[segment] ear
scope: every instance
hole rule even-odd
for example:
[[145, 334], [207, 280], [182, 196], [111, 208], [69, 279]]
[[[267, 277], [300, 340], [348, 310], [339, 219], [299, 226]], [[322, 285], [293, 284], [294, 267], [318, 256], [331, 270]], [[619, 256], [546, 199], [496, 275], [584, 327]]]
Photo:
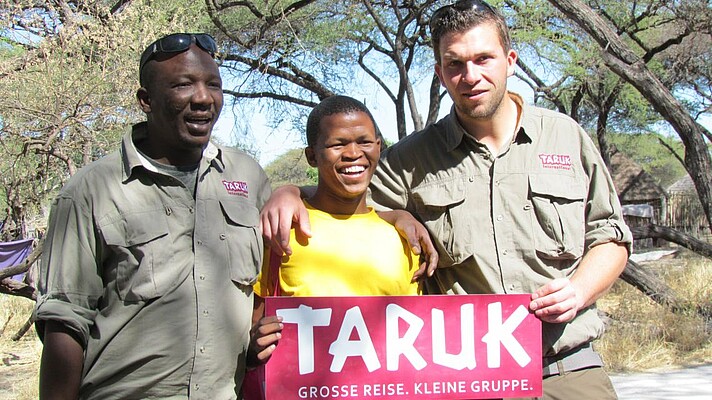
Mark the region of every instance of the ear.
[[316, 168], [317, 167], [317, 163], [315, 153], [312, 147], [306, 147], [304, 151], [306, 157], [309, 165]]
[[442, 75], [442, 69], [439, 63], [436, 63], [434, 69], [435, 67], [435, 72], [439, 79], [441, 86], [445, 87], [445, 86]]
[[516, 67], [516, 63], [518, 56], [516, 51], [512, 49], [511, 48], [507, 54], [506, 53], [507, 59], [507, 76], [509, 77], [513, 75], [515, 71]]
[[147, 114], [151, 113], [151, 99], [149, 93], [147, 89], [142, 87], [137, 90], [136, 95], [139, 105], [143, 112]]

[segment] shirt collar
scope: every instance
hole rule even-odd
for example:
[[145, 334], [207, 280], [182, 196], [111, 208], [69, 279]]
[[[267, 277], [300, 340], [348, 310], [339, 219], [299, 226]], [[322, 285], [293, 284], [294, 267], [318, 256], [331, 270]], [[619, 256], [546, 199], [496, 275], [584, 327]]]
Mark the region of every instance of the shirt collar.
[[[129, 179], [136, 167], [142, 167], [147, 170], [159, 173], [155, 167], [139, 152], [135, 145], [136, 142], [147, 137], [148, 134], [146, 122], [142, 122], [132, 126], [123, 137], [121, 148], [123, 167], [123, 180], [125, 181]], [[222, 150], [209, 141], [202, 153], [202, 158], [200, 164], [205, 163], [209, 166], [214, 166], [221, 170], [225, 168], [222, 159]]]
[[514, 143], [519, 143], [532, 142], [540, 136], [541, 132], [541, 119], [532, 111], [537, 108], [527, 105], [519, 95], [516, 95], [511, 98], [521, 107], [521, 113], [517, 133], [514, 139]]
[[[531, 112], [529, 112], [529, 108], [518, 93], [511, 92], [507, 92], [511, 99], [520, 107], [521, 111], [519, 118], [518, 130], [513, 138], [513, 143], [519, 143], [531, 141], [538, 133], [536, 118], [532, 118]], [[464, 137], [469, 135], [459, 122], [454, 105], [453, 105], [447, 118], [446, 125], [446, 141], [448, 151], [452, 151], [463, 141]]]
[[447, 118], [445, 122], [446, 124], [445, 129], [447, 150], [450, 152], [454, 150], [462, 141], [467, 134], [465, 130], [459, 122], [456, 114], [455, 105], [453, 105]]

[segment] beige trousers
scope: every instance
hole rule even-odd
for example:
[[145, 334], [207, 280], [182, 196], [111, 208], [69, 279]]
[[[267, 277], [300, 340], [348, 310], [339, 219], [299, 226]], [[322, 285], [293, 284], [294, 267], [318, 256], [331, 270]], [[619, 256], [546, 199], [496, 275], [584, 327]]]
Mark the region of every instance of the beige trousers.
[[544, 396], [536, 398], [522, 398], [518, 400], [617, 400], [618, 398], [610, 379], [601, 367], [594, 367], [575, 371], [566, 372], [560, 375], [552, 375], [544, 378], [543, 385]]

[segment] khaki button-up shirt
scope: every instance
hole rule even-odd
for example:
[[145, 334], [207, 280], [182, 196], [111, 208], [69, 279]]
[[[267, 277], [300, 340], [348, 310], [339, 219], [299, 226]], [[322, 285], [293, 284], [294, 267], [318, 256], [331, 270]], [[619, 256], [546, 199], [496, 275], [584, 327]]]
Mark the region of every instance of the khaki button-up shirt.
[[134, 143], [146, 136], [145, 124], [139, 124], [124, 136], [120, 150], [80, 170], [66, 185], [53, 203], [41, 266], [37, 315], [40, 326], [44, 320], [60, 321], [77, 333], [86, 351], [80, 395], [83, 399], [161, 398], [189, 399], [235, 399], [241, 386], [252, 311], [252, 286], [262, 261], [262, 240], [258, 228], [258, 211], [271, 193], [267, 177], [257, 163], [244, 153], [208, 144], [199, 165], [195, 195], [178, 180], [157, 170], [136, 149]]
[[[440, 254], [440, 264], [435, 276], [425, 284], [430, 293], [476, 294], [503, 293], [530, 293], [554, 278], [571, 276], [588, 248], [607, 242], [631, 243], [632, 237], [622, 218], [621, 209], [609, 174], [597, 150], [583, 129], [567, 116], [552, 111], [524, 105], [519, 96], [510, 94], [522, 109], [520, 127], [508, 148], [496, 156], [466, 132], [458, 122], [454, 111], [435, 124], [398, 142], [384, 153], [370, 188], [372, 199], [380, 209], [405, 209], [415, 215], [428, 229]], [[603, 327], [594, 307], [579, 312], [575, 320], [567, 324], [544, 324], [544, 354], [559, 353], [600, 337]]]

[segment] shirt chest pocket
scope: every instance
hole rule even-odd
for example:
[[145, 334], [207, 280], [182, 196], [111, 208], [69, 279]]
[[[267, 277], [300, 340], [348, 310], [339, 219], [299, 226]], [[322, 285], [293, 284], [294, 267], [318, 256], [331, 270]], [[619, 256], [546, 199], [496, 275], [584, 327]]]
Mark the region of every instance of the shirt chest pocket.
[[263, 253], [262, 239], [258, 228], [259, 218], [259, 209], [248, 203], [221, 200], [220, 204], [224, 217], [225, 244], [227, 248], [228, 260], [231, 279], [238, 284], [247, 285], [252, 285], [255, 281], [261, 266]]
[[471, 219], [463, 215], [466, 192], [465, 183], [457, 179], [413, 189], [413, 197], [417, 214], [428, 230], [438, 249], [442, 266], [449, 266], [460, 263], [472, 255], [472, 247], [467, 235], [463, 235], [462, 232], [469, 232]]
[[167, 265], [170, 254], [171, 245], [167, 223], [163, 209], [155, 211], [140, 212], [123, 215], [118, 219], [99, 227], [106, 243], [112, 251], [111, 257], [115, 258], [116, 272], [116, 288], [120, 299], [128, 302], [145, 301], [162, 296], [175, 281], [176, 273]]
[[538, 257], [546, 259], [575, 259], [581, 257], [583, 253], [585, 226], [584, 218], [586, 193], [586, 188], [583, 181], [573, 176], [563, 175], [529, 175], [530, 200], [533, 210], [531, 219], [534, 244]]

